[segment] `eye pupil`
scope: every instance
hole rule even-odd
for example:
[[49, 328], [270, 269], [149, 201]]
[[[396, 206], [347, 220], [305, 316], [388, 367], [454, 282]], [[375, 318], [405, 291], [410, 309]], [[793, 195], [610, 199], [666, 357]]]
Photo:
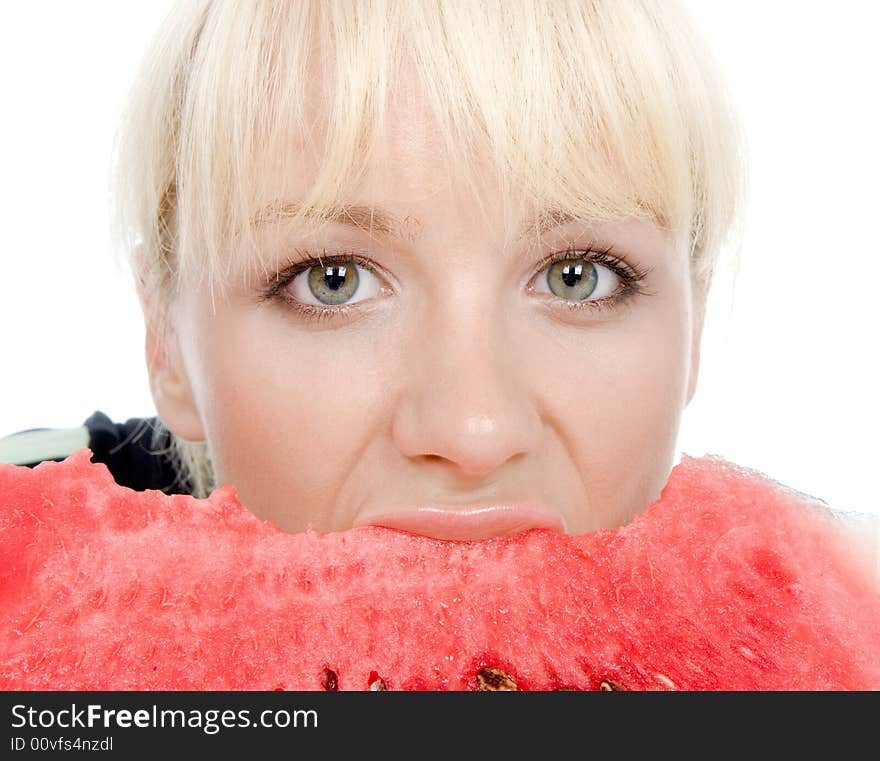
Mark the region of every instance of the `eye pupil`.
[[326, 268], [324, 277], [327, 287], [335, 291], [339, 289], [344, 284], [346, 275], [346, 266], [335, 266]]
[[563, 282], [569, 287], [571, 287], [581, 280], [583, 266], [579, 263], [575, 265], [568, 265], [563, 267], [562, 276]]
[[336, 264], [332, 265], [315, 266], [310, 269], [308, 275], [309, 288], [316, 299], [322, 303], [332, 306], [343, 304], [350, 300], [358, 290], [359, 282], [358, 268], [354, 264], [350, 267], [346, 264]]
[[570, 259], [554, 263], [547, 271], [547, 283], [552, 293], [562, 299], [580, 301], [587, 299], [596, 289], [598, 282], [598, 274], [596, 266], [591, 262], [587, 261]]

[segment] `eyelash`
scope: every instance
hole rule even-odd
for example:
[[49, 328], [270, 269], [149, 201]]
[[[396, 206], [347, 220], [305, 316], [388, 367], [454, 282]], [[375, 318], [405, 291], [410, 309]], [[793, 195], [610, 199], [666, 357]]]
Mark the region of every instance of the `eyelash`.
[[[584, 248], [569, 248], [555, 253], [541, 262], [536, 276], [557, 262], [578, 259], [605, 266], [619, 278], [620, 284], [613, 294], [594, 301], [567, 301], [556, 298], [553, 302], [559, 302], [559, 307], [573, 311], [589, 310], [594, 311], [606, 310], [623, 304], [637, 294], [651, 295], [644, 287], [643, 282], [650, 272], [650, 268], [632, 266], [613, 254], [613, 245], [604, 249]], [[285, 289], [296, 276], [314, 267], [353, 262], [379, 276], [375, 265], [368, 259], [354, 252], [317, 256], [307, 252], [300, 252], [302, 258], [277, 273], [263, 290], [260, 301], [281, 301], [305, 319], [316, 322], [343, 317], [357, 308], [361, 302], [336, 306], [317, 306], [300, 302], [290, 297]]]

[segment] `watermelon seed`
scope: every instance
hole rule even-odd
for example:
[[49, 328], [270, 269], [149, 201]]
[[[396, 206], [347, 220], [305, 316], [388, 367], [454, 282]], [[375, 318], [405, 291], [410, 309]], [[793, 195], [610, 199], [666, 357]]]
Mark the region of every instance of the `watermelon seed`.
[[371, 671], [369, 675], [368, 682], [370, 691], [387, 691], [387, 686], [384, 680], [380, 677], [376, 671]]
[[331, 669], [326, 667], [321, 671], [320, 679], [322, 688], [326, 691], [338, 691], [338, 681], [337, 674]]
[[106, 601], [108, 594], [106, 587], [102, 587], [99, 592], [97, 598], [93, 603], [94, 607], [99, 608], [103, 606]]
[[40, 607], [23, 629], [22, 633], [26, 632], [32, 627], [39, 617], [45, 608], [45, 604], [40, 606]]
[[757, 657], [753, 651], [745, 645], [741, 645], [739, 649], [743, 656], [747, 658], [748, 660], [753, 661], [757, 660]]
[[599, 691], [626, 691], [626, 689], [618, 683], [613, 680], [605, 678], [600, 682]]
[[127, 594], [122, 599], [123, 605], [131, 605], [136, 597], [138, 596], [140, 589], [140, 581], [135, 580], [134, 584], [130, 587]]
[[514, 691], [518, 690], [515, 680], [502, 670], [495, 667], [488, 667], [480, 670], [477, 675], [478, 682], [480, 691]]

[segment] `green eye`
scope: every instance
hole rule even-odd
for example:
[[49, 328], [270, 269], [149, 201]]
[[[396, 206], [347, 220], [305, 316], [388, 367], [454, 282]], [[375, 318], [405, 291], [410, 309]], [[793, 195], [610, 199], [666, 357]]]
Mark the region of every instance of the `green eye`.
[[[357, 303], [370, 301], [395, 292], [395, 287], [383, 286], [383, 271], [366, 257], [348, 253], [329, 255], [324, 251], [323, 257], [301, 252], [301, 260], [278, 272], [272, 282], [265, 287], [264, 300], [277, 300], [306, 319], [327, 319], [349, 315]], [[634, 267], [610, 253], [610, 247], [606, 250], [568, 250], [559, 252], [545, 261], [528, 285], [528, 292], [553, 296], [547, 301], [555, 307], [601, 309], [610, 310], [635, 294], [651, 294], [640, 286], [651, 269]]]
[[358, 267], [353, 263], [351, 264], [329, 264], [324, 266], [318, 265], [311, 267], [308, 273], [308, 286], [313, 296], [320, 302], [327, 305], [340, 305], [350, 300], [356, 294], [359, 284]]
[[599, 281], [599, 277], [596, 265], [588, 260], [574, 258], [559, 261], [552, 264], [547, 271], [547, 284], [551, 292], [559, 298], [576, 301], [583, 301], [593, 294]]

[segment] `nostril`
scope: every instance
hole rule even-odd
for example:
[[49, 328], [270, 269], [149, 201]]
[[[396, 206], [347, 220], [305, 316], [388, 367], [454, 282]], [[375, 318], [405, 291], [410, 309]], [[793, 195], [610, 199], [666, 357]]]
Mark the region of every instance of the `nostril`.
[[490, 477], [496, 472], [507, 469], [511, 462], [518, 462], [526, 457], [527, 452], [519, 452], [507, 457], [484, 458], [470, 457], [449, 457], [437, 454], [424, 454], [415, 460], [429, 469], [453, 478], [459, 482], [474, 485], [485, 480]]

